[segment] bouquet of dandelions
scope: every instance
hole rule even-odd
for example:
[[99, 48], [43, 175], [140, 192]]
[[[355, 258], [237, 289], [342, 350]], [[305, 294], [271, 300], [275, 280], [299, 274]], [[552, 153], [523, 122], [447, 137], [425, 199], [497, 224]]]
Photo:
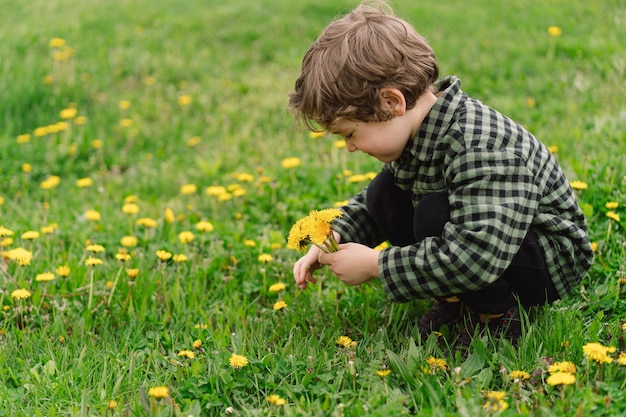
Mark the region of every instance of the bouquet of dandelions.
[[342, 216], [342, 212], [338, 209], [330, 208], [317, 211], [311, 211], [309, 215], [297, 221], [292, 227], [289, 233], [287, 247], [299, 251], [303, 251], [310, 243], [316, 246], [321, 250], [328, 253], [338, 251], [339, 247], [332, 231], [332, 223], [334, 219]]

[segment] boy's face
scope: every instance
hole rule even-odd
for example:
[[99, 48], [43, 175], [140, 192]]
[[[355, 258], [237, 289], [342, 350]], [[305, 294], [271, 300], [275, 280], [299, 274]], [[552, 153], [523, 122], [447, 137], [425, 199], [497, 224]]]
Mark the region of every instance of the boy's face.
[[339, 119], [331, 125], [329, 131], [342, 136], [346, 143], [346, 147], [349, 152], [353, 152], [357, 150], [361, 151], [383, 162], [388, 163], [396, 160], [401, 156], [406, 145], [413, 133], [413, 127], [401, 116], [397, 116], [390, 120], [383, 122], [366, 122], [347, 119]]

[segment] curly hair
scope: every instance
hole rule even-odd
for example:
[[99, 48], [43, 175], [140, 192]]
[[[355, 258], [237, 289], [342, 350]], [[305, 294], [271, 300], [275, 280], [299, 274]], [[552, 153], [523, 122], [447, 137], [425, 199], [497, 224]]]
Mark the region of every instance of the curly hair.
[[439, 70], [434, 51], [410, 24], [394, 15], [388, 5], [381, 1], [362, 3], [349, 14], [329, 24], [304, 56], [300, 75], [295, 84], [295, 91], [289, 94], [289, 106], [298, 121], [310, 130], [319, 131], [319, 125], [326, 130], [338, 117], [375, 122], [389, 120], [395, 116], [380, 107], [379, 92], [383, 87], [397, 88], [404, 94], [408, 109], [413, 108], [417, 100], [438, 78]]

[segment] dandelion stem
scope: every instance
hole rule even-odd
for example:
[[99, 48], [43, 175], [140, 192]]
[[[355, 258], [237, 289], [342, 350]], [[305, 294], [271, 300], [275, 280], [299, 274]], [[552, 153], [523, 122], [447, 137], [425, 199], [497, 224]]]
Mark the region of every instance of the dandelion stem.
[[111, 289], [111, 293], [110, 293], [107, 305], [110, 305], [112, 301], [120, 275], [122, 271], [123, 267], [120, 267], [117, 274], [112, 288]]
[[88, 305], [88, 309], [91, 310], [92, 301], [93, 297], [94, 277], [95, 272], [95, 268], [93, 267], [91, 267], [90, 278], [89, 292]]

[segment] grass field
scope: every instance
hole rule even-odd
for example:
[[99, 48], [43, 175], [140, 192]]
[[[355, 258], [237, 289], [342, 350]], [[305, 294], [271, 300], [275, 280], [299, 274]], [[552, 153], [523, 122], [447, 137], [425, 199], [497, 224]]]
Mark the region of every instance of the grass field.
[[298, 255], [284, 246], [291, 224], [313, 209], [328, 208], [358, 192], [380, 165], [363, 155], [349, 154], [338, 145], [339, 137], [314, 138], [298, 129], [285, 107], [305, 50], [332, 18], [353, 8], [358, 2], [340, 0], [184, 2], [170, 0], [100, 1], [33, 0], [21, 2], [0, 0], [0, 305], [0, 416], [312, 415], [325, 416], [462, 415], [605, 416], [626, 415], [626, 271], [626, 107], [624, 103], [626, 12], [625, 0], [433, 2], [393, 1], [395, 12], [415, 25], [436, 50], [443, 75], [460, 75], [465, 91], [519, 121], [555, 152], [576, 191], [587, 217], [597, 256], [591, 271], [571, 296], [539, 311], [516, 349], [505, 340], [475, 339], [467, 359], [451, 353], [454, 336], [445, 332], [422, 341], [413, 327], [429, 300], [389, 305], [378, 284], [348, 288], [323, 270], [318, 284], [302, 292], [292, 283], [291, 268]]

